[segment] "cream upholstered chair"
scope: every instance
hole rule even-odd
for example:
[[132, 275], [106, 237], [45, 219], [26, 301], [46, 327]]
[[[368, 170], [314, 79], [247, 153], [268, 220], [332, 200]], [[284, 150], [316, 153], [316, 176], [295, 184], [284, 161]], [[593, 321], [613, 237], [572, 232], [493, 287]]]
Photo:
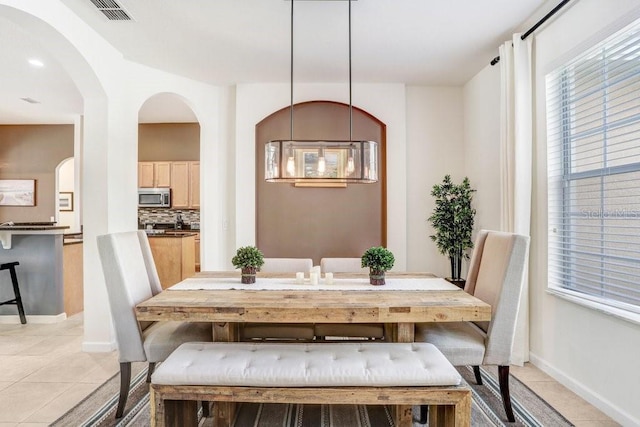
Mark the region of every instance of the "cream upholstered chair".
[[[313, 324], [284, 323], [280, 324], [254, 323], [247, 323], [242, 326], [241, 333], [242, 340], [267, 340], [271, 339], [286, 340], [313, 340], [314, 336], [314, 331]], [[313, 268], [313, 261], [309, 258], [265, 258], [263, 266], [260, 269], [261, 272], [272, 273], [291, 273], [294, 278], [296, 272], [303, 272], [306, 274]]]
[[320, 264], [322, 273], [328, 272], [337, 273], [363, 273], [368, 274], [370, 270], [366, 267], [362, 267], [362, 263], [361, 258], [355, 257], [357, 258], [322, 258]]
[[149, 322], [138, 324], [135, 313], [135, 306], [161, 291], [159, 281], [146, 235], [143, 231], [133, 231], [97, 236], [97, 242], [108, 294], [109, 304], [114, 326], [119, 355], [121, 386], [116, 418], [122, 417], [129, 392], [131, 376], [131, 362], [149, 362], [148, 380], [157, 362], [161, 362], [176, 348], [184, 342], [212, 340], [212, 329], [209, 323], [169, 322]]
[[[340, 337], [378, 339], [384, 339], [384, 325], [375, 323], [359, 324], [315, 324], [315, 333], [316, 337], [323, 339], [327, 337]], [[370, 269], [361, 267], [361, 258], [322, 258], [320, 264], [322, 273], [330, 272], [335, 273], [368, 273]]]
[[515, 420], [512, 409], [509, 392], [509, 370], [516, 329], [516, 321], [518, 314], [529, 249], [529, 237], [511, 233], [481, 230], [476, 240], [465, 287], [465, 291], [490, 304], [492, 308], [492, 317], [490, 322], [445, 322], [416, 324], [415, 341], [432, 343], [441, 351], [454, 366], [473, 366], [477, 383], [482, 384], [479, 365], [498, 365], [500, 389], [507, 418], [511, 423]]
[[309, 258], [264, 258], [264, 263], [260, 270], [261, 272], [272, 273], [286, 273], [305, 272], [306, 275], [313, 268], [313, 261]]

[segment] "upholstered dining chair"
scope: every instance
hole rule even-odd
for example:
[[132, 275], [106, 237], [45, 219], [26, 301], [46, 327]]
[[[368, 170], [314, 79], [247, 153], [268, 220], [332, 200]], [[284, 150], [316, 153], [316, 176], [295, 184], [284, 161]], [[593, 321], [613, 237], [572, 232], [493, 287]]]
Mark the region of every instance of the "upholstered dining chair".
[[264, 258], [264, 263], [260, 270], [261, 272], [272, 273], [288, 273], [303, 272], [307, 275], [312, 268], [314, 262], [309, 258]]
[[477, 236], [464, 290], [491, 305], [492, 317], [490, 322], [445, 322], [416, 324], [415, 341], [432, 343], [441, 351], [454, 366], [473, 366], [476, 382], [482, 385], [479, 365], [498, 365], [499, 385], [507, 418], [511, 423], [515, 420], [512, 409], [509, 391], [509, 368], [515, 336], [517, 319], [528, 257], [529, 237], [511, 233], [483, 230]]
[[[316, 338], [325, 340], [329, 337], [339, 337], [340, 339], [349, 338], [384, 339], [384, 325], [375, 323], [357, 324], [330, 324], [315, 324], [315, 331]], [[361, 267], [361, 258], [322, 258], [320, 263], [321, 269], [321, 273], [331, 272], [332, 273], [369, 273], [368, 268]]]
[[[248, 323], [242, 325], [241, 336], [243, 340], [304, 340], [309, 341], [314, 339], [314, 328], [313, 324], [299, 323], [285, 323], [279, 324], [257, 323]], [[261, 272], [272, 273], [291, 273], [294, 278], [296, 272], [303, 272], [307, 275], [313, 267], [313, 261], [309, 258], [264, 258], [264, 263], [260, 270]]]
[[124, 412], [129, 391], [131, 378], [131, 362], [149, 362], [148, 382], [156, 363], [161, 362], [182, 343], [193, 341], [212, 341], [212, 326], [208, 323], [170, 322], [152, 322], [138, 323], [135, 313], [135, 306], [161, 291], [160, 284], [146, 235], [143, 230], [102, 235], [97, 237], [98, 248], [104, 274], [111, 313], [118, 347], [120, 367], [120, 394], [115, 418], [121, 418]]

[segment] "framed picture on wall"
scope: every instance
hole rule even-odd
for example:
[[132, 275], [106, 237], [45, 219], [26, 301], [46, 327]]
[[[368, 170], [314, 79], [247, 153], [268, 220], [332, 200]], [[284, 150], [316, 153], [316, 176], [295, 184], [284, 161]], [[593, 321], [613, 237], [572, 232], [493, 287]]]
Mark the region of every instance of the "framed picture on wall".
[[24, 180], [0, 180], [0, 206], [36, 206], [35, 187], [35, 180], [31, 179]]
[[72, 211], [74, 210], [73, 201], [73, 192], [60, 192], [59, 195], [59, 210], [62, 211]]

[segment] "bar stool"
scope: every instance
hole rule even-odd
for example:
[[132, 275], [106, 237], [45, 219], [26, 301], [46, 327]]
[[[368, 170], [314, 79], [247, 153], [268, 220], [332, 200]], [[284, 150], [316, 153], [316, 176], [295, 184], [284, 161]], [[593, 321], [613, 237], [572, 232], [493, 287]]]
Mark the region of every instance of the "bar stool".
[[25, 324], [27, 323], [25, 314], [19, 289], [17, 277], [15, 270], [15, 266], [19, 265], [19, 262], [12, 262], [10, 263], [0, 264], [0, 270], [9, 270], [14, 291], [15, 298], [11, 300], [0, 302], [0, 305], [13, 304], [17, 305], [21, 324]]

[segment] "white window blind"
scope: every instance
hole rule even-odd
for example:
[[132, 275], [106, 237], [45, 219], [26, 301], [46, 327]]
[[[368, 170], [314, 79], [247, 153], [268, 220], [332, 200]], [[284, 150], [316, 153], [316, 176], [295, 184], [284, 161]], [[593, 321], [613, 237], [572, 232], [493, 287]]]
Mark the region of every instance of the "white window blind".
[[549, 235], [548, 246], [549, 287], [561, 292], [640, 314], [640, 21], [636, 21], [548, 75], [546, 79], [547, 100], [548, 208]]

